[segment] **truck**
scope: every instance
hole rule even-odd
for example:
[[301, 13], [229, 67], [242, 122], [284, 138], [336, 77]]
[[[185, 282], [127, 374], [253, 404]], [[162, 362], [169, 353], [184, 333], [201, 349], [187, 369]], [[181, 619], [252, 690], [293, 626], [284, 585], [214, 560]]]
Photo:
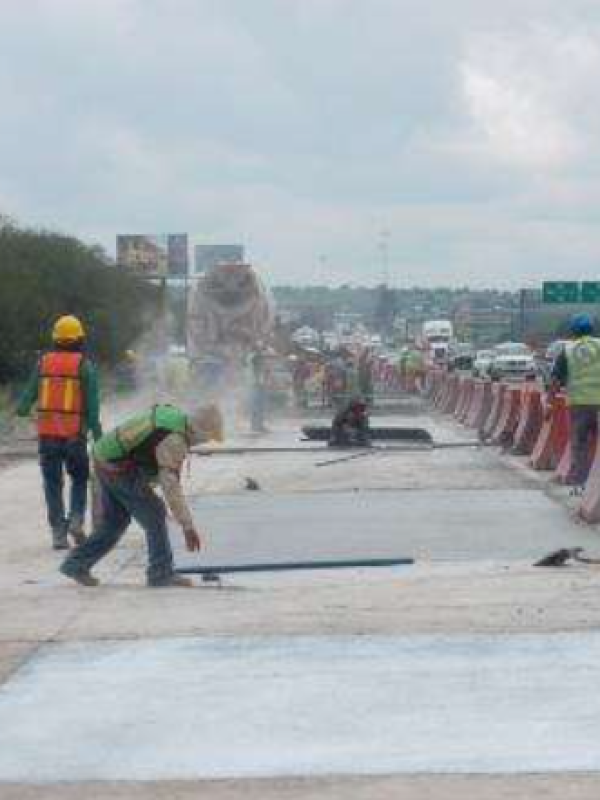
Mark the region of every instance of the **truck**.
[[447, 361], [450, 345], [453, 339], [453, 326], [451, 321], [447, 320], [431, 320], [423, 323], [422, 332], [422, 346], [427, 355], [429, 360], [435, 363], [441, 363]]

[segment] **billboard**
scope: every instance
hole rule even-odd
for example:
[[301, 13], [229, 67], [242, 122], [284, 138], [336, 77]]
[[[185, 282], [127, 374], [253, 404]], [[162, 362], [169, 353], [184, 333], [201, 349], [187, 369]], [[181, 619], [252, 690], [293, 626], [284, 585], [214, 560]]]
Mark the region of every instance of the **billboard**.
[[198, 275], [206, 273], [213, 265], [225, 263], [231, 264], [244, 262], [244, 249], [243, 245], [235, 244], [219, 244], [217, 245], [196, 245], [194, 249], [194, 273]]
[[160, 235], [117, 235], [117, 264], [141, 276], [154, 277], [169, 277], [186, 276], [188, 272], [188, 234], [164, 234]]

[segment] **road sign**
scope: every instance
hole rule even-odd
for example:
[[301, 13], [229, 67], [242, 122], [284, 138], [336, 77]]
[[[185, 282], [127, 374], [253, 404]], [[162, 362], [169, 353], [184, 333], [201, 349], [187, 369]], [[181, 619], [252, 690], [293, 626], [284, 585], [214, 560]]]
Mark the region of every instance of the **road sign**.
[[578, 282], [574, 281], [553, 281], [543, 283], [543, 302], [553, 304], [565, 304], [578, 303], [580, 300], [580, 286]]
[[581, 300], [585, 303], [600, 303], [600, 281], [594, 281], [592, 282], [583, 282], [581, 290]]

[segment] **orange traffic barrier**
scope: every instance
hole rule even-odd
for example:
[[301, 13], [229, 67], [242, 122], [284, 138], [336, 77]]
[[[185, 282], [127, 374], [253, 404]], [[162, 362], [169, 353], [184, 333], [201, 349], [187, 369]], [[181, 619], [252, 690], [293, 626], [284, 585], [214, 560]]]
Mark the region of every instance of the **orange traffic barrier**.
[[588, 477], [578, 510], [578, 516], [585, 521], [592, 524], [600, 522], [600, 437], [598, 437], [596, 444], [592, 466]]
[[437, 374], [437, 387], [434, 393], [433, 398], [433, 403], [436, 408], [439, 408], [447, 390], [447, 372], [440, 370]]
[[465, 425], [469, 425], [469, 422], [473, 417], [475, 410], [481, 402], [483, 393], [483, 381], [474, 378], [473, 382], [473, 386], [470, 398], [470, 401], [463, 420]]
[[449, 378], [449, 383], [451, 383], [453, 390], [453, 395], [452, 402], [448, 402], [446, 406], [448, 413], [454, 414], [462, 401], [463, 385], [463, 380], [461, 376], [453, 373]]
[[550, 408], [545, 407], [544, 412], [545, 418], [538, 438], [531, 455], [531, 466], [537, 470], [548, 470], [556, 468], [569, 442], [569, 418], [565, 395], [560, 394], [555, 397]]
[[456, 407], [454, 414], [455, 417], [460, 423], [466, 418], [472, 397], [474, 386], [474, 378], [464, 378], [462, 381], [462, 388], [459, 401]]
[[425, 398], [430, 399], [432, 398], [434, 394], [437, 387], [436, 378], [437, 380], [437, 372], [433, 370], [428, 369], [425, 375], [424, 381], [423, 394]]
[[441, 411], [444, 413], [454, 413], [456, 408], [459, 396], [459, 392], [460, 380], [458, 374], [453, 374], [449, 376], [447, 383], [447, 391], [441, 406]]
[[449, 374], [445, 373], [443, 377], [443, 382], [442, 387], [438, 396], [436, 405], [439, 410], [443, 410], [447, 402], [450, 395], [451, 389], [451, 376]]
[[465, 423], [468, 427], [480, 430], [490, 413], [492, 400], [492, 384], [490, 380], [476, 380], [473, 391], [473, 396], [467, 417]]
[[502, 413], [504, 397], [508, 387], [502, 383], [494, 383], [492, 387], [492, 399], [489, 414], [480, 431], [480, 437], [484, 440], [489, 439], [494, 432]]
[[[567, 484], [571, 482], [573, 467], [572, 448], [570, 443], [566, 446], [557, 466], [554, 476], [559, 483]], [[597, 435], [595, 432], [589, 443], [588, 461], [587, 462], [589, 472], [593, 464], [597, 447]]]
[[507, 386], [506, 390], [503, 395], [502, 408], [496, 425], [490, 435], [491, 440], [493, 444], [500, 445], [504, 447], [511, 447], [515, 432], [518, 426], [520, 418], [522, 390], [517, 386]]
[[541, 389], [536, 384], [526, 383], [523, 390], [521, 416], [513, 440], [512, 452], [517, 455], [531, 455], [541, 430], [543, 422], [542, 395]]

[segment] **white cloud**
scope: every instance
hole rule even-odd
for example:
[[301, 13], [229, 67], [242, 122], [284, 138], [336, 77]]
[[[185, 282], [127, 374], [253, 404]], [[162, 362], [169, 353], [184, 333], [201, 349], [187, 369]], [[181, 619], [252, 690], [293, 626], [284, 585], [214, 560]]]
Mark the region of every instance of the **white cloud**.
[[600, 227], [594, 218], [600, 182], [600, 106], [595, 102], [600, 74], [600, 9], [585, 0], [553, 0], [311, 0], [2, 0], [0, 43], [0, 208], [29, 221], [100, 239], [112, 250], [116, 232], [186, 230], [215, 239], [244, 239], [275, 280], [314, 280], [320, 255], [325, 255], [331, 281], [378, 280], [377, 237], [382, 227], [391, 230], [390, 249], [400, 282], [521, 282], [545, 269], [562, 271], [570, 253], [572, 270], [595, 270]]
[[562, 167], [585, 155], [590, 143], [589, 128], [598, 129], [598, 118], [594, 105], [587, 106], [593, 99], [600, 76], [600, 47], [588, 34], [563, 34], [544, 27], [509, 36], [488, 34], [475, 37], [461, 70], [461, 74], [466, 105], [474, 126], [474, 139], [472, 145], [491, 157], [523, 167], [542, 168]]

